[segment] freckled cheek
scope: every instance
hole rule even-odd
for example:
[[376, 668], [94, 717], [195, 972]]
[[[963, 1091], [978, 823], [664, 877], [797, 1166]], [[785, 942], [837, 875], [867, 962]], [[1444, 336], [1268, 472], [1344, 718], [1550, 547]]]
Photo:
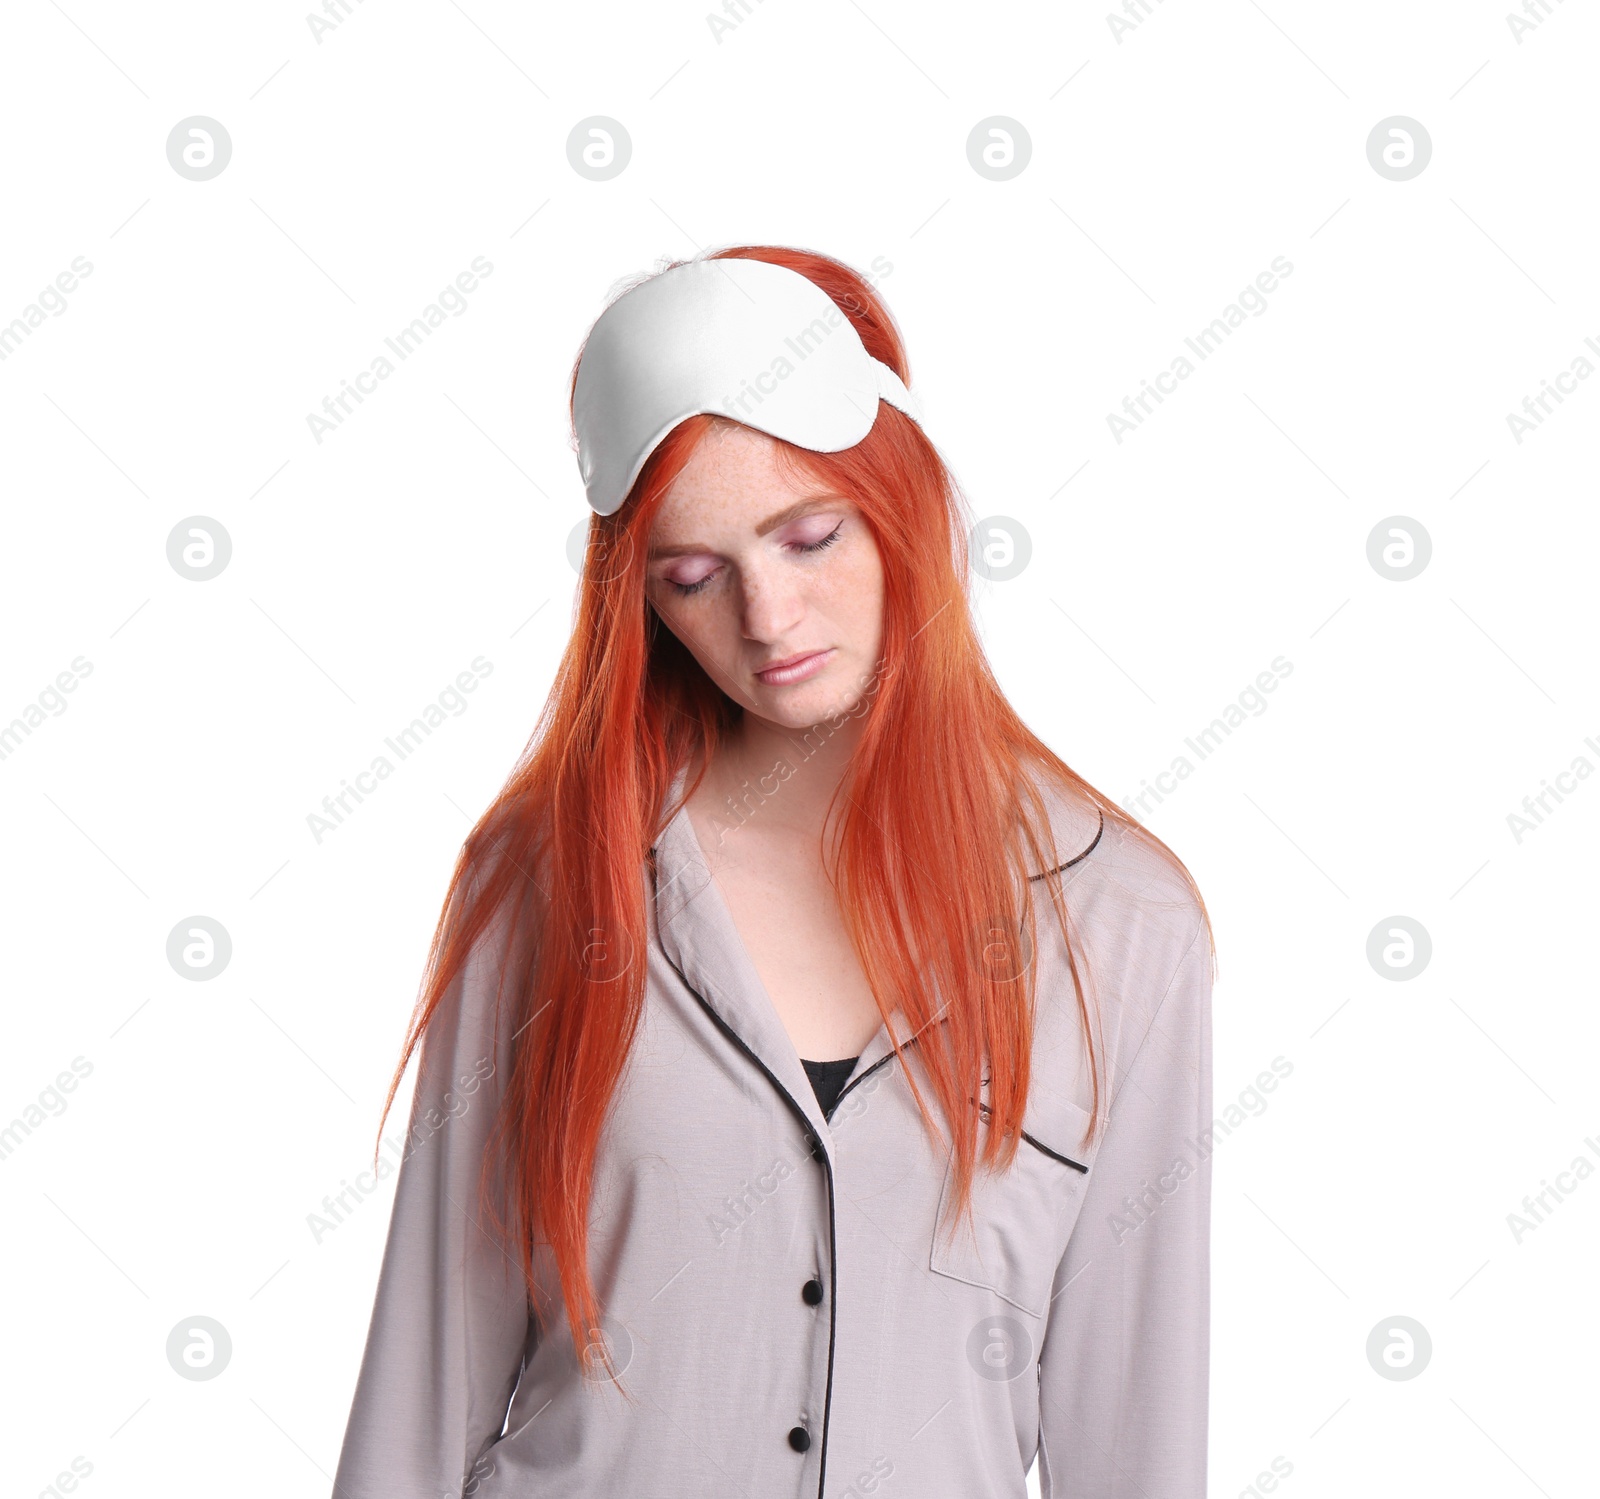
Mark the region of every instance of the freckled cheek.
[[861, 650], [874, 650], [880, 632], [883, 584], [881, 566], [875, 556], [840, 558], [841, 565], [817, 579], [810, 596], [815, 611], [847, 634], [840, 643]]
[[740, 635], [737, 618], [733, 608], [719, 599], [696, 608], [675, 608], [666, 600], [657, 604], [657, 611], [663, 622], [698, 661], [715, 663], [735, 659]]

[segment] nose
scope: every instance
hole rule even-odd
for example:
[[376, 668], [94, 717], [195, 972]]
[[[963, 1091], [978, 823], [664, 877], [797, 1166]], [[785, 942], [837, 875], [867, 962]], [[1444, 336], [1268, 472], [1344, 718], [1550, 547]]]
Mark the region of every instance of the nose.
[[805, 613], [804, 601], [792, 577], [785, 577], [785, 569], [764, 567], [760, 563], [744, 568], [741, 574], [742, 631], [747, 639], [765, 643], [777, 643], [797, 627]]

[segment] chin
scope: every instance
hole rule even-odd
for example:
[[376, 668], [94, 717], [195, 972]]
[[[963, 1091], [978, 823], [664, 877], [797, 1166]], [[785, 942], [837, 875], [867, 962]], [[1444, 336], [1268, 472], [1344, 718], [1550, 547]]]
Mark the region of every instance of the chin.
[[803, 731], [817, 725], [828, 728], [828, 720], [850, 713], [861, 705], [862, 695], [859, 690], [828, 681], [835, 671], [831, 670], [821, 677], [789, 689], [766, 690], [753, 702], [754, 710], [767, 721], [787, 730]]

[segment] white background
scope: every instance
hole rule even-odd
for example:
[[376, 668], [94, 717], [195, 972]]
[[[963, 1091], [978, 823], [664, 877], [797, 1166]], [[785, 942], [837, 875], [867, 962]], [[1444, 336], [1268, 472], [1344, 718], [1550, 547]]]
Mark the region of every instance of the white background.
[[[528, 739], [571, 618], [570, 530], [586, 514], [565, 424], [571, 360], [614, 282], [707, 247], [776, 241], [892, 268], [878, 283], [904, 333], [926, 425], [980, 516], [1009, 516], [1032, 536], [1029, 568], [974, 592], [996, 668], [1024, 715], [1074, 767], [1115, 798], [1133, 797], [1281, 656], [1293, 669], [1195, 773], [1139, 813], [1190, 865], [1218, 931], [1214, 1090], [1219, 1113], [1280, 1056], [1293, 1070], [1215, 1155], [1211, 1492], [1241, 1495], [1279, 1457], [1282, 1495], [1592, 1495], [1598, 1181], [1587, 1176], [1519, 1240], [1507, 1216], [1579, 1156], [1600, 1163], [1592, 938], [1600, 783], [1586, 777], [1519, 839], [1507, 818], [1579, 757], [1600, 766], [1594, 635], [1596, 380], [1584, 381], [1519, 443], [1506, 417], [1584, 354], [1597, 368], [1595, 10], [1560, 0], [1518, 39], [1499, 4], [1158, 0], [1119, 40], [1096, 4], [940, 10], [902, 0], [759, 0], [718, 42], [699, 4], [524, 7], [493, 0], [366, 0], [318, 41], [297, 7], [17, 0], [4, 11], [2, 326], [82, 256], [93, 269], [0, 363], [0, 485], [5, 507], [0, 726], [25, 713], [79, 657], [91, 668], [0, 761], [7, 997], [0, 1123], [21, 1116], [79, 1056], [93, 1070], [0, 1160], [5, 1229], [4, 1491], [32, 1497], [79, 1457], [85, 1495], [327, 1494], [371, 1307], [393, 1179], [318, 1243], [306, 1219], [365, 1164], [455, 850]], [[306, 818], [480, 655], [493, 666], [461, 712], [320, 843]], [[306, 420], [479, 255], [493, 264], [465, 307], [320, 444]], [[1243, 326], [1119, 444], [1106, 421], [1280, 255], [1294, 267]], [[222, 1378], [180, 1380], [164, 1355], [169, 1330], [198, 1314], [221, 1322], [234, 1347]], [[168, 932], [198, 914], [227, 928], [234, 956], [213, 981], [188, 982], [166, 960]], [[568, 132], [592, 114], [620, 120], [633, 142], [626, 170], [594, 183], [568, 165]], [[197, 183], [168, 165], [168, 133], [192, 114], [220, 121], [233, 141], [227, 170]], [[1368, 163], [1368, 133], [1394, 114], [1421, 121], [1433, 144], [1425, 171], [1393, 182]], [[1398, 1315], [1427, 1328], [1432, 1358], [1415, 1379], [1382, 1379], [1367, 1360], [1368, 1334]], [[200, 584], [168, 565], [168, 533], [199, 514], [232, 537], [229, 567]], [[1025, 171], [993, 182], [968, 163], [972, 127], [997, 114], [1021, 123], [1032, 144]], [[1368, 963], [1368, 934], [1398, 914], [1427, 929], [1432, 961], [1403, 983]], [[1432, 538], [1429, 566], [1401, 583], [1368, 562], [1368, 535], [1396, 515]]]

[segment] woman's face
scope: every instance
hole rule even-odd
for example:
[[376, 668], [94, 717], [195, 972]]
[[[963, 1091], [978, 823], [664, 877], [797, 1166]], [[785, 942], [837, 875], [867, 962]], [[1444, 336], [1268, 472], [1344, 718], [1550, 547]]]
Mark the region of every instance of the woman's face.
[[776, 441], [747, 427], [714, 427], [668, 490], [651, 529], [646, 594], [659, 616], [724, 693], [749, 712], [782, 729], [802, 730], [856, 707], [876, 674], [882, 634], [883, 576], [879, 550], [859, 513], [846, 498], [780, 472]]

